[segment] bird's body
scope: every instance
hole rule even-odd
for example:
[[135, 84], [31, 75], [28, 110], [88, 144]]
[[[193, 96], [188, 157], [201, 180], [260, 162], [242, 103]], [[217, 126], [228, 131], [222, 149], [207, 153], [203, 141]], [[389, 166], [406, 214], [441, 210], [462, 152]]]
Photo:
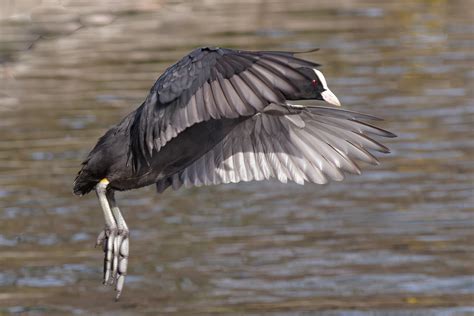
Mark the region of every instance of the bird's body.
[[138, 170], [134, 171], [129, 159], [130, 133], [131, 119], [132, 115], [128, 115], [125, 119], [116, 126], [111, 128], [99, 141], [86, 160], [83, 167], [76, 181], [75, 190], [76, 194], [85, 194], [94, 188], [101, 179], [107, 178], [110, 183], [109, 188], [114, 190], [123, 191], [148, 186], [173, 175], [203, 155], [213, 147], [238, 124], [248, 118], [244, 117], [232, 119], [211, 120], [198, 123], [184, 130], [178, 137], [174, 138], [159, 151], [153, 151], [149, 164], [140, 166]]
[[81, 196], [95, 188], [105, 216], [106, 228], [97, 240], [104, 245], [106, 256], [104, 271], [104, 282], [114, 281], [120, 296], [128, 261], [128, 229], [115, 201], [113, 192], [133, 189], [155, 184], [159, 193], [171, 186], [175, 188], [275, 178], [282, 182], [293, 181], [301, 184], [305, 182], [324, 183], [331, 179], [342, 180], [345, 172], [360, 173], [356, 160], [374, 164], [378, 161], [366, 149], [388, 153], [387, 148], [368, 136], [375, 135], [391, 138], [395, 135], [364, 122], [375, 118], [368, 115], [328, 107], [291, 104], [291, 100], [322, 100], [334, 105], [340, 105], [334, 94], [329, 90], [325, 79], [315, 63], [294, 57], [294, 52], [253, 52], [216, 48], [201, 48], [195, 50], [171, 67], [157, 80], [143, 104], [108, 131], [98, 142], [85, 161], [75, 181], [74, 192]]

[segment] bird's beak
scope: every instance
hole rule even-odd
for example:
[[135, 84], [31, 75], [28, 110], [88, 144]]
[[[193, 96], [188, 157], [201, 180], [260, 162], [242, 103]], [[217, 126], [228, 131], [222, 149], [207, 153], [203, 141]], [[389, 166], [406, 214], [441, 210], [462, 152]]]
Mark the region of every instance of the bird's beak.
[[330, 104], [337, 106], [341, 106], [341, 104], [340, 102], [334, 93], [328, 89], [327, 89], [321, 93], [323, 100]]

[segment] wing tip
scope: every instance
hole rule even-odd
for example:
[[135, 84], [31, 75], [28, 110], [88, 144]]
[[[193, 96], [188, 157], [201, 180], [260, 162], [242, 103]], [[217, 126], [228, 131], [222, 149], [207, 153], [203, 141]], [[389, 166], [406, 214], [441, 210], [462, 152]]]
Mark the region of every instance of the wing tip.
[[384, 131], [386, 132], [386, 136], [384, 137], [391, 138], [396, 138], [399, 137], [395, 134], [389, 131], [385, 130]]
[[316, 47], [314, 48], [312, 48], [308, 50], [302, 51], [298, 51], [292, 53], [296, 54], [300, 54], [309, 53], [316, 52], [320, 50], [320, 48]]

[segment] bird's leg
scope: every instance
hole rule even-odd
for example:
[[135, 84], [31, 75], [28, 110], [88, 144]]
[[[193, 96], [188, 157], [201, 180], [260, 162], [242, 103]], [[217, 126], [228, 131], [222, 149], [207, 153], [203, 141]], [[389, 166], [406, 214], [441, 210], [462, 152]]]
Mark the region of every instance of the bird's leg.
[[127, 268], [129, 251], [129, 231], [125, 221], [116, 203], [114, 195], [114, 190], [107, 188], [109, 183], [108, 179], [102, 179], [96, 186], [96, 192], [105, 217], [105, 227], [104, 231], [100, 233], [97, 239], [97, 245], [102, 244], [105, 255], [104, 260], [104, 284], [114, 284], [117, 292], [116, 299], [119, 298], [123, 288]]
[[112, 268], [112, 256], [114, 236], [117, 231], [117, 226], [116, 221], [110, 207], [109, 202], [106, 195], [107, 193], [107, 187], [110, 182], [106, 179], [102, 179], [96, 186], [96, 191], [99, 201], [101, 207], [103, 211], [105, 220], [105, 226], [104, 231], [99, 234], [96, 245], [102, 244], [105, 255], [104, 260], [104, 278], [103, 283], [108, 284], [110, 279]]
[[114, 239], [113, 245], [112, 272], [112, 276], [116, 282], [115, 284], [115, 288], [117, 292], [116, 299], [120, 297], [123, 287], [128, 265], [129, 247], [129, 230], [125, 221], [116, 203], [113, 190], [108, 190], [106, 195], [114, 217], [117, 227], [117, 232]]

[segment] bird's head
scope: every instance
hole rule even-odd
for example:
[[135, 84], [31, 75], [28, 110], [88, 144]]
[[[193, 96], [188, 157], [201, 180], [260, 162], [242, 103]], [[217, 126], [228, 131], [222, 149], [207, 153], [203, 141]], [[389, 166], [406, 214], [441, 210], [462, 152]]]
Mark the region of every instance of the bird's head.
[[316, 99], [321, 100], [333, 105], [337, 106], [341, 106], [340, 102], [336, 96], [328, 87], [327, 82], [322, 72], [316, 69], [312, 69], [314, 73], [311, 77], [313, 78], [311, 82], [312, 87], [316, 92]]

